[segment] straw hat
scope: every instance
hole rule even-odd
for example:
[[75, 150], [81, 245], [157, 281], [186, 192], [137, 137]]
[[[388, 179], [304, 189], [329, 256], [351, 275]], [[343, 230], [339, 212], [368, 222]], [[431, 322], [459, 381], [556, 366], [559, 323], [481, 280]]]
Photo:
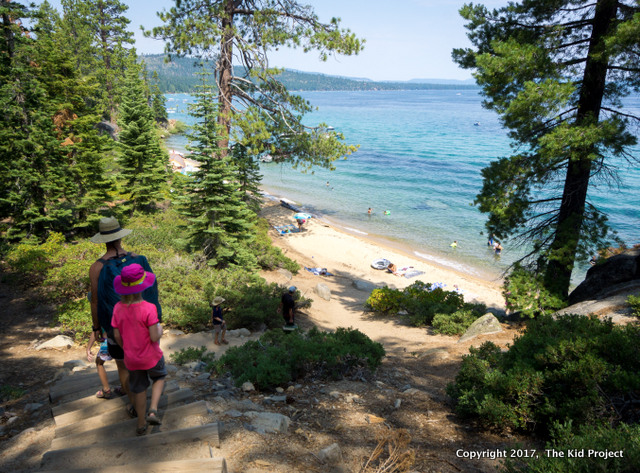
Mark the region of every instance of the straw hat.
[[211, 303], [211, 306], [214, 307], [219, 305], [224, 302], [225, 302], [225, 299], [219, 296], [215, 298], [214, 299]]
[[97, 243], [106, 243], [118, 240], [130, 234], [131, 230], [121, 228], [118, 220], [112, 217], [104, 217], [99, 222], [99, 233], [95, 234], [91, 239], [92, 242]]
[[136, 294], [142, 292], [153, 285], [155, 281], [155, 275], [150, 272], [146, 272], [141, 265], [134, 263], [123, 268], [120, 275], [116, 276], [114, 280], [114, 289], [117, 294], [124, 295]]

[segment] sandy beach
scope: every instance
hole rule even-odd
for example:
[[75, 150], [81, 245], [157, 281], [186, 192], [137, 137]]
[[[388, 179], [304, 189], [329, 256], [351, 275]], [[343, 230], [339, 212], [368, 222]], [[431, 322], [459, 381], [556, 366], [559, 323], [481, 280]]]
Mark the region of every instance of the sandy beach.
[[[487, 281], [421, 261], [415, 257], [378, 241], [370, 241], [364, 237], [348, 234], [324, 221], [313, 218], [305, 223], [301, 232], [280, 235], [273, 227], [295, 223], [293, 211], [282, 206], [276, 201], [266, 199], [260, 215], [268, 220], [272, 227], [271, 233], [274, 244], [303, 267], [324, 268], [333, 276], [319, 276], [303, 269], [289, 280], [283, 272], [273, 271], [262, 275], [270, 281], [295, 285], [305, 297], [313, 299], [312, 307], [305, 312], [298, 321], [302, 327], [311, 322], [319, 327], [332, 330], [338, 327], [353, 327], [359, 329], [371, 338], [384, 344], [387, 350], [422, 351], [426, 348], [451, 344], [451, 338], [433, 334], [428, 329], [411, 327], [401, 321], [377, 317], [363, 311], [363, 305], [370, 293], [370, 289], [358, 289], [357, 284], [381, 287], [403, 288], [419, 280], [432, 283], [445, 283], [445, 289], [454, 290], [456, 286], [463, 294], [466, 301], [475, 301], [483, 303], [489, 308], [500, 310], [504, 308], [499, 282]], [[370, 263], [377, 258], [386, 258], [399, 268], [408, 267], [423, 274], [408, 278], [372, 268]], [[331, 291], [331, 299], [327, 301], [318, 296], [313, 289], [320, 283], [326, 284]], [[468, 342], [465, 347], [475, 343]]]

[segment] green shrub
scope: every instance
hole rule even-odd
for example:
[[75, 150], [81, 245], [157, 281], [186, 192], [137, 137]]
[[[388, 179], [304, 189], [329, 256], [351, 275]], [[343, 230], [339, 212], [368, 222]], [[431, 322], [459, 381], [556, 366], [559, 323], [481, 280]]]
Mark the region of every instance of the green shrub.
[[338, 379], [356, 370], [367, 369], [373, 371], [379, 366], [385, 353], [381, 344], [373, 341], [357, 330], [340, 328], [334, 333], [323, 332], [313, 327], [309, 332], [284, 333], [281, 329], [267, 332], [257, 341], [249, 341], [241, 347], [230, 347], [215, 365], [216, 371], [220, 374], [227, 371], [231, 373], [237, 386], [249, 380], [259, 389], [272, 389], [310, 374], [316, 377]]
[[[640, 464], [640, 425], [631, 426], [623, 423], [616, 427], [606, 426], [599, 426], [580, 429], [578, 434], [573, 434], [571, 425], [567, 424], [560, 427], [556, 426], [553, 436], [553, 441], [546, 445], [545, 450], [539, 450], [536, 457], [520, 459], [507, 459], [501, 471], [505, 473], [589, 473], [596, 472], [619, 473], [636, 473]], [[610, 452], [611, 458], [602, 458], [595, 452]], [[585, 455], [577, 458], [576, 454]], [[554, 457], [553, 452], [559, 453]]]
[[438, 315], [436, 330], [447, 334], [462, 333], [476, 319], [484, 314], [486, 307], [480, 304], [469, 304], [464, 302], [463, 295], [456, 291], [445, 291], [441, 284], [433, 284], [417, 281], [403, 290], [392, 289], [388, 287], [373, 290], [365, 304], [369, 309], [386, 314], [395, 315], [402, 311], [406, 311], [408, 318], [412, 325], [420, 327], [432, 324]]
[[5, 402], [19, 399], [26, 394], [26, 390], [8, 385], [2, 385], [0, 388], [0, 402]]
[[84, 342], [88, 342], [92, 329], [92, 321], [90, 304], [87, 298], [86, 297], [68, 301], [58, 306], [56, 318], [57, 322], [61, 324], [63, 331], [72, 333], [76, 341], [80, 343]]
[[170, 358], [172, 362], [179, 365], [183, 365], [190, 362], [199, 361], [209, 364], [213, 362], [215, 358], [215, 353], [207, 353], [207, 349], [204, 345], [199, 348], [187, 347], [182, 349], [170, 355]]
[[447, 391], [456, 404], [456, 412], [465, 417], [474, 417], [482, 424], [501, 429], [539, 430], [543, 432], [555, 423], [572, 422], [574, 426], [595, 425], [610, 421], [616, 408], [610, 400], [625, 399], [629, 392], [640, 389], [640, 345], [636, 342], [640, 336], [640, 326], [614, 326], [610, 320], [601, 321], [594, 317], [569, 315], [555, 319], [545, 316], [529, 321], [526, 331], [514, 340], [513, 344], [505, 354], [489, 341], [478, 349], [470, 348], [470, 354], [464, 357], [461, 368], [453, 384], [448, 385]]
[[185, 123], [179, 120], [176, 120], [173, 124], [168, 127], [167, 131], [171, 134], [182, 134], [186, 133], [189, 129], [190, 127]]
[[566, 301], [547, 290], [544, 285], [543, 276], [541, 273], [532, 271], [516, 264], [514, 268], [506, 278], [503, 287], [503, 295], [505, 299], [507, 312], [518, 312], [525, 317], [532, 318], [540, 315], [551, 314], [561, 309], [566, 306]]
[[269, 224], [265, 219], [259, 218], [257, 221], [257, 233], [256, 238], [252, 245], [251, 249], [256, 256], [258, 261], [258, 265], [263, 269], [267, 269], [271, 270], [280, 267], [284, 268], [295, 274], [300, 270], [300, 265], [295, 261], [287, 257], [282, 253], [281, 249], [273, 245], [269, 235], [268, 237]]
[[640, 317], [640, 296], [629, 295], [627, 299], [627, 302], [631, 307], [633, 315], [637, 317]]

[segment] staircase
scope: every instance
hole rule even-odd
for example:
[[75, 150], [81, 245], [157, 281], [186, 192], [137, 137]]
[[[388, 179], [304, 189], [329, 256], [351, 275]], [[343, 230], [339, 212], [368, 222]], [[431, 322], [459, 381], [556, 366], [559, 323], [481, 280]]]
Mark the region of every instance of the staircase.
[[[50, 388], [51, 411], [55, 421], [55, 436], [48, 451], [43, 456], [40, 471], [51, 473], [96, 473], [147, 472], [151, 473], [208, 471], [214, 473], [228, 473], [224, 458], [214, 458], [214, 447], [220, 446], [219, 423], [212, 419], [204, 401], [195, 401], [193, 393], [188, 389], [180, 388], [175, 381], [167, 380], [159, 405], [160, 426], [148, 425], [147, 435], [136, 436], [137, 419], [131, 419], [126, 411], [127, 396], [107, 400], [96, 398], [94, 394], [101, 384], [94, 366], [60, 380]], [[116, 369], [112, 368], [107, 374], [113, 386], [119, 383]]]

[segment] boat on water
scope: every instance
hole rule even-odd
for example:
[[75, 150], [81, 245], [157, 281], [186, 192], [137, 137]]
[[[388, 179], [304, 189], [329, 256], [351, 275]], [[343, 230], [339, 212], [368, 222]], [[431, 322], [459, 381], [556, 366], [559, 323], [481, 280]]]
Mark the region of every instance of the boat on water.
[[273, 161], [273, 157], [271, 155], [268, 154], [261, 156], [259, 159], [260, 162], [265, 163], [269, 163]]

